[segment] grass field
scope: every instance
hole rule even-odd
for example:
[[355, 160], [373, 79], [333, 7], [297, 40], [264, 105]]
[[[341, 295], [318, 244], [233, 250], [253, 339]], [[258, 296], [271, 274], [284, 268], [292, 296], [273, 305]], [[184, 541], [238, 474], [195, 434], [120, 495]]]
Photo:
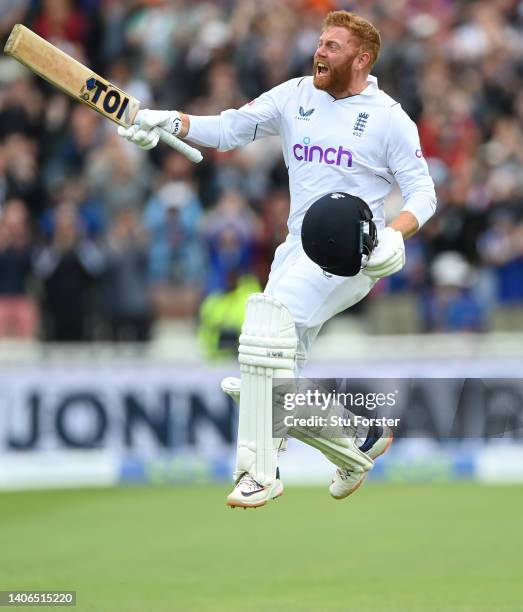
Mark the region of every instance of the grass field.
[[288, 488], [283, 498], [260, 510], [230, 510], [224, 506], [224, 487], [178, 488], [129, 488], [48, 492], [5, 493], [0, 495], [0, 589], [76, 589], [79, 610], [141, 611], [361, 611], [476, 611], [495, 612], [523, 610], [523, 487], [483, 487], [471, 484], [411, 485], [372, 485], [341, 503], [330, 499], [325, 488]]

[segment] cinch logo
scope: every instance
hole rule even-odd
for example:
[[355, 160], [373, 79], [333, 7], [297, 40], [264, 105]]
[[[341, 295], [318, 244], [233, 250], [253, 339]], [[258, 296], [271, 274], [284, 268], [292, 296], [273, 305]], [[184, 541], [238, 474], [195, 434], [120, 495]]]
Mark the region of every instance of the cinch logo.
[[336, 148], [330, 147], [324, 149], [317, 145], [309, 146], [310, 142], [310, 138], [304, 138], [304, 145], [296, 144], [293, 147], [293, 152], [295, 159], [299, 161], [323, 163], [336, 166], [345, 165], [350, 168], [353, 166], [353, 156], [351, 151], [340, 146]]
[[[106, 113], [111, 114], [116, 113], [116, 119], [120, 120], [127, 108], [129, 103], [129, 98], [124, 94], [107, 83], [103, 83], [94, 77], [90, 77], [85, 83], [80, 93], [80, 97], [85, 101], [99, 108], [101, 106]], [[102, 92], [104, 95], [100, 101]]]

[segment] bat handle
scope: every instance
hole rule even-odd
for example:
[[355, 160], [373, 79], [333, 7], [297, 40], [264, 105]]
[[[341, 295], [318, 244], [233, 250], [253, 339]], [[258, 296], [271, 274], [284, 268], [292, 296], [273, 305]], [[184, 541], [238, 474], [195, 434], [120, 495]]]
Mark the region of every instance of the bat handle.
[[166, 144], [185, 156], [191, 161], [195, 163], [198, 163], [202, 161], [203, 157], [200, 151], [184, 142], [167, 131], [161, 128], [158, 128], [161, 140]]

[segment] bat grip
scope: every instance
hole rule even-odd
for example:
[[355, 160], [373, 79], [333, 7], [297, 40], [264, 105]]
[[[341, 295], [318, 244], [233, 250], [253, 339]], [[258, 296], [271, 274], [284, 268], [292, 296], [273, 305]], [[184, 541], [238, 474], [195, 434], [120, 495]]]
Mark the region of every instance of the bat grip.
[[157, 128], [159, 131], [160, 139], [166, 144], [185, 156], [191, 161], [195, 163], [198, 163], [202, 161], [203, 157], [200, 151], [179, 139], [169, 132], [161, 128]]

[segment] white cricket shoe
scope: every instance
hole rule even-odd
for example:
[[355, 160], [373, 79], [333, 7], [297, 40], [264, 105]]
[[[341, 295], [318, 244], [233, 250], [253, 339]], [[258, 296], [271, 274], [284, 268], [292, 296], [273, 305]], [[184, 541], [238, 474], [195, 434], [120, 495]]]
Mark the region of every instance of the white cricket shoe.
[[[335, 473], [334, 477], [329, 488], [330, 495], [336, 499], [344, 499], [353, 493], [363, 484], [368, 472], [359, 472], [338, 468]], [[393, 439], [393, 432], [391, 428], [383, 426], [380, 436], [368, 435], [366, 440], [359, 448], [369, 456], [373, 461], [383, 454], [389, 449]]]
[[257, 482], [252, 475], [246, 472], [238, 479], [234, 488], [227, 498], [227, 505], [231, 507], [254, 508], [265, 505], [269, 500], [277, 498], [283, 495], [283, 484], [279, 477], [279, 470], [277, 470], [276, 477], [272, 484], [268, 486], [264, 486]]
[[363, 483], [368, 472], [360, 472], [350, 471], [346, 469], [338, 468], [329, 487], [329, 491], [332, 497], [336, 499], [342, 499], [354, 493]]

